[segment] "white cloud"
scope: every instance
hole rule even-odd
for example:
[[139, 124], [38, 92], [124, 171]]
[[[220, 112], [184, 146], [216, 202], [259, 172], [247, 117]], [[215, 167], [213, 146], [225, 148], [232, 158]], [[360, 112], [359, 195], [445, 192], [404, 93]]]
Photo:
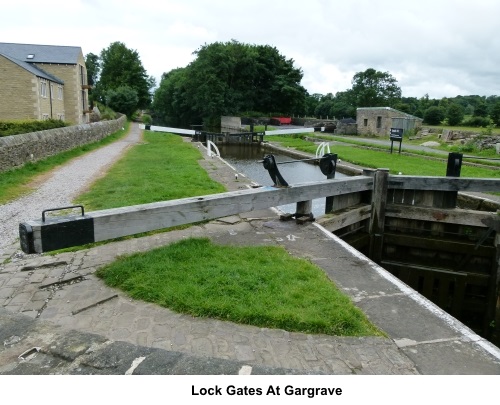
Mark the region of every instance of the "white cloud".
[[[51, 44], [81, 46], [84, 53], [98, 53], [115, 41], [124, 42], [129, 48], [137, 50], [148, 73], [159, 79], [162, 73], [188, 64], [195, 57], [191, 54], [203, 44], [234, 39], [241, 42], [274, 45], [286, 58], [293, 58], [304, 73], [303, 84], [310, 93], [335, 93], [350, 88], [353, 75], [368, 68], [389, 72], [397, 79], [404, 96], [422, 97], [427, 92], [432, 98], [451, 97], [459, 94], [500, 95], [500, 81], [497, 74], [500, 63], [500, 38], [497, 31], [500, 3], [496, 0], [409, 0], [405, 1], [383, 0], [311, 0], [307, 2], [290, 0], [263, 1], [195, 0], [134, 1], [128, 0], [46, 0], [42, 9], [35, 0], [18, 0], [2, 4], [2, 23], [0, 27], [0, 41], [8, 42]], [[41, 12], [56, 9], [57, 13]]]

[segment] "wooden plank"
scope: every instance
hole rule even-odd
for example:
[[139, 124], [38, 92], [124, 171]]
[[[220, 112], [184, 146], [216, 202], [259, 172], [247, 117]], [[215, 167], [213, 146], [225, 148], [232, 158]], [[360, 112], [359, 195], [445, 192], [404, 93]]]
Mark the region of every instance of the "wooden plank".
[[[411, 271], [415, 270], [416, 271], [426, 273], [431, 272], [435, 272], [436, 274], [445, 275], [449, 277], [467, 278], [468, 282], [470, 274], [459, 272], [457, 272], [445, 269], [426, 267], [428, 266], [414, 265], [409, 263], [393, 261], [389, 260], [383, 260], [382, 265], [390, 267], [397, 269], [407, 269]], [[489, 278], [488, 275], [484, 277]]]
[[[339, 195], [362, 191], [372, 187], [373, 178], [362, 176], [357, 177], [318, 181], [319, 182], [297, 184], [287, 188], [281, 188], [265, 187], [176, 200], [167, 201], [105, 210], [92, 212], [85, 215], [86, 219], [92, 218], [94, 222], [94, 242], [186, 224], [193, 223], [282, 205], [334, 195]], [[25, 222], [32, 227], [35, 240], [35, 251], [42, 253], [40, 228], [62, 221], [77, 221], [79, 217], [58, 217], [43, 222], [39, 220]]]
[[489, 192], [500, 192], [500, 179], [468, 178], [432, 177], [434, 176], [404, 176], [389, 176], [389, 189], [422, 190], [455, 191], [466, 191]]
[[496, 213], [484, 212], [462, 209], [442, 209], [427, 207], [407, 206], [403, 206], [399, 204], [388, 204], [386, 211], [386, 216], [389, 217], [413, 220], [429, 221], [434, 222], [474, 226], [487, 228], [491, 222], [495, 220], [498, 216]]
[[333, 232], [344, 227], [358, 223], [362, 221], [370, 218], [371, 212], [371, 206], [367, 205], [363, 205], [361, 206], [357, 206], [338, 213], [333, 213], [318, 219], [317, 222], [329, 231]]
[[346, 208], [354, 206], [361, 203], [362, 199], [362, 193], [355, 193], [345, 194], [341, 196], [336, 196], [333, 201], [331, 213], [335, 213], [337, 211], [346, 209]]
[[446, 240], [439, 238], [433, 238], [408, 235], [404, 235], [397, 233], [385, 232], [385, 244], [393, 244], [399, 246], [404, 246], [425, 249], [431, 249], [442, 252], [457, 253], [464, 255], [469, 254], [476, 256], [489, 257], [494, 258], [496, 251], [495, 247], [489, 246], [480, 246], [476, 249], [474, 244], [456, 241]]
[[372, 198], [372, 207], [369, 227], [370, 241], [369, 257], [378, 264], [382, 258], [383, 246], [383, 236], [385, 224], [385, 211], [387, 200], [387, 192], [389, 173], [389, 169], [380, 169], [375, 172], [374, 179], [374, 184]]

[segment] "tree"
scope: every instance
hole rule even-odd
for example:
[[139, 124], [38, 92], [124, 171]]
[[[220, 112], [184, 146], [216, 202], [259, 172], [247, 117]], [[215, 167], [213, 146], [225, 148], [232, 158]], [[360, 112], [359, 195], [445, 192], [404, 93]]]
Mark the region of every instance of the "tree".
[[302, 77], [302, 71], [294, 66], [294, 62], [280, 54], [276, 48], [269, 46], [243, 44], [233, 40], [226, 43], [218, 42], [203, 46], [194, 53], [197, 58], [185, 68], [163, 75], [159, 87], [155, 93], [154, 109], [157, 116], [176, 120], [180, 118], [183, 125], [198, 123], [204, 119], [219, 120], [221, 115], [240, 114], [247, 111], [255, 111], [263, 113], [302, 114], [306, 111], [306, 91], [300, 84]]
[[120, 86], [119, 88], [113, 89], [108, 90], [106, 94], [106, 104], [110, 107], [115, 111], [125, 114], [130, 117], [137, 109], [138, 101], [138, 96], [136, 90], [128, 86]]
[[88, 91], [89, 93], [89, 100], [93, 103], [95, 93], [94, 88], [98, 80], [100, 69], [100, 65], [99, 56], [92, 53], [90, 53], [85, 56], [85, 63], [87, 71], [87, 80], [89, 85], [92, 86]]
[[401, 100], [401, 90], [396, 80], [390, 73], [377, 71], [373, 68], [369, 68], [363, 72], [356, 73], [352, 80], [352, 91], [355, 98], [355, 105], [358, 107], [381, 107], [385, 106], [392, 107]]
[[455, 126], [460, 124], [464, 118], [464, 108], [458, 104], [454, 103], [450, 103], [448, 108], [446, 117], [449, 125]]
[[355, 97], [352, 90], [347, 90], [343, 92], [337, 92], [333, 100], [333, 105], [330, 111], [330, 115], [337, 118], [356, 118], [356, 112]]
[[85, 63], [87, 71], [87, 76], [88, 84], [92, 86], [93, 86], [97, 83], [100, 71], [100, 63], [99, 56], [92, 53], [90, 53], [85, 56]]
[[446, 115], [445, 111], [440, 107], [436, 106], [432, 106], [427, 109], [424, 114], [424, 122], [430, 125], [439, 125], [444, 119]]
[[495, 125], [500, 126], [500, 101], [497, 101], [494, 105], [491, 110], [490, 116], [492, 120]]
[[482, 101], [475, 106], [473, 116], [476, 117], [487, 117], [488, 115], [488, 107], [486, 103]]
[[331, 112], [330, 112], [333, 106], [333, 94], [328, 92], [325, 96], [321, 97], [321, 98], [314, 111], [314, 116], [318, 118], [327, 118], [327, 117], [331, 118]]
[[142, 64], [137, 51], [128, 49], [122, 42], [114, 42], [107, 48], [102, 50], [100, 55], [101, 65], [101, 73], [99, 82], [99, 86], [101, 94], [107, 94], [109, 90], [115, 90], [123, 86], [131, 88], [136, 91], [138, 99], [136, 108], [144, 108], [148, 107], [151, 101], [151, 96], [150, 91], [153, 84], [147, 74]]
[[305, 114], [310, 117], [314, 116], [315, 114], [315, 110], [318, 105], [320, 102], [323, 96], [319, 93], [315, 93], [311, 95], [307, 94], [305, 99], [306, 109]]

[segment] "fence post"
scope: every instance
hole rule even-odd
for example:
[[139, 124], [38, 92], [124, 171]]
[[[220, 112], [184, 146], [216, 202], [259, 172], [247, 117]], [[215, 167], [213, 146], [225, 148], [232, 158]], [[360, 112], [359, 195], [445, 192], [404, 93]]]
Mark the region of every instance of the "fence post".
[[383, 237], [385, 222], [385, 214], [387, 199], [389, 169], [377, 169], [374, 174], [374, 181], [371, 208], [371, 214], [369, 228], [370, 241], [369, 252], [369, 257], [377, 263], [381, 263], [383, 248]]
[[[447, 177], [460, 177], [462, 162], [463, 155], [459, 153], [449, 153], [448, 158], [446, 174]], [[456, 208], [458, 195], [458, 191], [447, 191], [442, 193], [442, 203], [434, 204], [442, 208]]]

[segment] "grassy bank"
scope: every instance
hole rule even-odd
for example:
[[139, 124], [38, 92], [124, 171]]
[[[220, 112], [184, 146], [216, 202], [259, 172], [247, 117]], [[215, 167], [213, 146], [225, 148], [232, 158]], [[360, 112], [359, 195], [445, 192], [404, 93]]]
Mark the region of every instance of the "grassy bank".
[[120, 130], [101, 140], [101, 141], [82, 146], [69, 151], [58, 154], [37, 162], [32, 162], [28, 163], [22, 167], [4, 172], [0, 174], [0, 205], [19, 197], [23, 194], [32, 190], [34, 182], [38, 176], [42, 175], [74, 158], [78, 157], [86, 153], [111, 143], [125, 136], [129, 129], [130, 123], [126, 122], [123, 130]]
[[339, 291], [321, 270], [306, 260], [293, 258], [281, 247], [252, 247], [216, 246], [207, 239], [196, 239], [192, 238], [148, 252], [124, 257], [96, 272], [110, 286], [120, 288], [132, 297], [167, 307], [175, 311], [201, 317], [208, 317], [263, 327], [284, 329], [290, 331], [347, 336], [383, 335], [380, 331], [369, 322], [364, 314], [350, 302], [349, 298]]
[[[446, 172], [446, 162], [428, 159], [424, 156], [414, 156], [400, 155], [397, 153], [390, 154], [385, 150], [378, 150], [361, 148], [354, 144], [338, 145], [331, 146], [332, 153], [336, 153], [341, 160], [355, 164], [367, 168], [389, 168], [392, 174], [397, 174], [400, 172], [406, 175], [437, 176], [445, 176]], [[291, 147], [308, 153], [315, 154], [317, 147], [313, 142], [304, 140], [299, 136], [270, 136], [265, 139], [271, 142], [276, 142], [285, 147]], [[500, 177], [500, 170], [462, 165], [461, 177], [497, 178]]]
[[198, 162], [202, 157], [199, 150], [184, 142], [180, 136], [171, 134], [157, 133], [145, 131], [143, 143], [130, 149], [121, 160], [117, 162], [103, 178], [94, 183], [88, 192], [78, 197], [76, 202], [83, 204], [89, 210], [96, 210], [141, 204], [217, 193], [226, 191], [222, 185], [212, 180]]

